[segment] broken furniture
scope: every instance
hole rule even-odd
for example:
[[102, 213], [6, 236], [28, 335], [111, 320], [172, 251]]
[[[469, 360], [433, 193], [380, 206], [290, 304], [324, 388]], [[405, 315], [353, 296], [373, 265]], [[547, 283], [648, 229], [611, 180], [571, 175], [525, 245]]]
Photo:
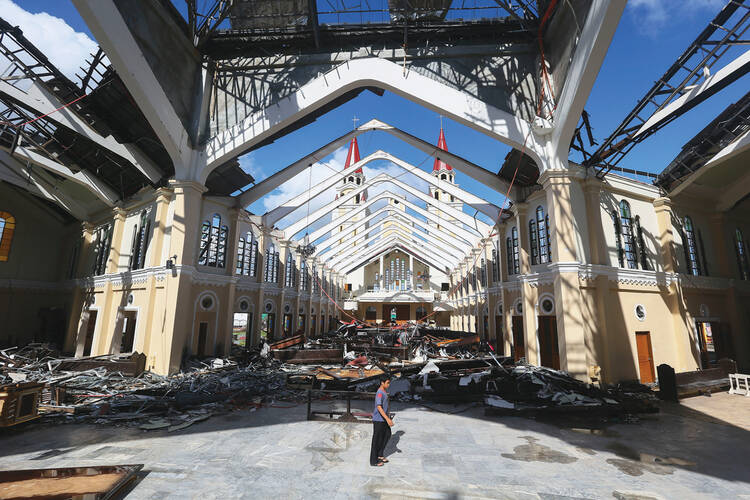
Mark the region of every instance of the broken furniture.
[[19, 424], [39, 417], [38, 409], [42, 391], [44, 384], [32, 382], [25, 382], [0, 386], [0, 427], [7, 427]]
[[670, 371], [659, 370], [659, 380], [660, 392], [664, 390], [664, 394], [672, 394], [676, 393], [677, 398], [684, 398], [714, 392], [726, 390], [730, 386], [729, 373], [736, 373], [736, 363], [732, 360], [724, 358], [719, 360], [718, 367], [688, 372], [674, 373], [673, 379]]
[[98, 466], [0, 471], [0, 499], [6, 500], [31, 498], [46, 499], [71, 499], [106, 500], [123, 497], [142, 468], [143, 464], [128, 465]]
[[104, 367], [108, 372], [119, 372], [126, 376], [133, 377], [137, 377], [145, 371], [146, 355], [138, 352], [125, 356], [117, 356], [109, 355], [60, 360], [55, 367], [56, 370], [78, 372]]
[[[357, 399], [374, 400], [376, 393], [371, 392], [337, 391], [329, 390], [311, 389], [307, 391], [307, 421], [322, 421], [329, 422], [333, 421], [357, 423], [371, 423], [371, 413], [359, 412], [352, 413], [351, 408], [351, 399]], [[334, 410], [317, 411], [312, 409], [312, 393], [315, 392], [326, 396], [343, 397], [346, 401], [346, 411]]]
[[750, 375], [737, 373], [730, 373], [728, 376], [730, 384], [729, 394], [736, 394], [743, 395], [750, 398]]

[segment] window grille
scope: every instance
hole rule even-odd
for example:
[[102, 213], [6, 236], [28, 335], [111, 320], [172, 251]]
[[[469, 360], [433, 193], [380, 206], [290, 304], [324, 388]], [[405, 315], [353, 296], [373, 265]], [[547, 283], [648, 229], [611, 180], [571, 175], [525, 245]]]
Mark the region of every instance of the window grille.
[[627, 264], [627, 267], [631, 269], [637, 269], [637, 249], [634, 235], [632, 218], [629, 203], [625, 200], [620, 201], [620, 226], [622, 234], [624, 258]]
[[696, 276], [702, 274], [700, 260], [692, 219], [688, 216], [686, 216], [683, 221], [683, 244], [686, 258], [686, 262], [688, 273]]
[[740, 274], [741, 279], [746, 280], [750, 280], [750, 264], [748, 258], [746, 243], [739, 227], [735, 232], [735, 246]]

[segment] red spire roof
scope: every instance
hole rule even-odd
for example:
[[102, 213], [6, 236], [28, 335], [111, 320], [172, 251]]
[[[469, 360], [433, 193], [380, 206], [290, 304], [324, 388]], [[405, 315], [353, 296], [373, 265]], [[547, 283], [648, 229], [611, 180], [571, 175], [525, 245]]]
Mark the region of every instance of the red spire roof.
[[[436, 158], [433, 165], [433, 172], [445, 169], [448, 170], [452, 170], [452, 166], [451, 166]], [[442, 150], [447, 151], [447, 145], [444, 132], [441, 125], [437, 147]]]
[[[360, 161], [360, 155], [356, 135], [352, 140], [350, 144], [345, 164], [345, 168], [348, 168], [351, 164], [356, 163]], [[358, 168], [354, 173], [363, 173], [361, 168]]]

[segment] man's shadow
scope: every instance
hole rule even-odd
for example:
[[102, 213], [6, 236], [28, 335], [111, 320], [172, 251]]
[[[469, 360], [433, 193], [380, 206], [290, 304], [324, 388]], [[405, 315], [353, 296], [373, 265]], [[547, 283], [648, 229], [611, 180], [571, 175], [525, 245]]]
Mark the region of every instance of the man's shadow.
[[400, 453], [403, 451], [398, 448], [398, 446], [401, 436], [405, 434], [405, 431], [399, 430], [394, 434], [392, 435], [387, 444], [384, 453], [386, 458], [394, 453]]

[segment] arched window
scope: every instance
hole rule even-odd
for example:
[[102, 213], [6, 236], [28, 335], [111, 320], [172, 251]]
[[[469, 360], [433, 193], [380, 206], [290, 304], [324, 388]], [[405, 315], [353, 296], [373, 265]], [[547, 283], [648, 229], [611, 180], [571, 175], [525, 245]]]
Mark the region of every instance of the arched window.
[[355, 201], [358, 205], [360, 203], [361, 195], [360, 193], [359, 193], [355, 195]]
[[693, 275], [701, 275], [700, 257], [698, 251], [693, 223], [690, 217], [686, 216], [683, 222], [683, 242], [688, 272]]
[[493, 282], [499, 282], [499, 274], [498, 261], [497, 256], [498, 258], [498, 253], [497, 249], [493, 248], [492, 251], [492, 276]]
[[532, 218], [529, 222], [529, 233], [531, 256], [531, 264], [535, 265], [540, 263], [540, 258], [539, 241], [537, 229], [537, 222], [535, 218]]
[[285, 287], [290, 288], [294, 286], [295, 263], [291, 252], [289, 251], [287, 254], [285, 269]]
[[518, 232], [516, 227], [513, 227], [511, 231], [511, 237], [508, 237], [506, 241], [507, 264], [508, 274], [510, 275], [519, 274], [520, 270], [518, 239]]
[[303, 291], [309, 291], [309, 284], [310, 278], [307, 267], [307, 264], [305, 260], [301, 260], [301, 286]]
[[480, 282], [483, 288], [487, 286], [487, 265], [486, 260], [483, 256], [481, 259], [480, 278]]
[[352, 176], [351, 175], [348, 179], [349, 182], [354, 182], [354, 177]]
[[740, 273], [741, 279], [746, 280], [750, 280], [750, 263], [748, 257], [746, 243], [740, 230], [738, 227], [735, 232], [735, 245]]
[[246, 234], [246, 238], [240, 237], [238, 241], [238, 246], [236, 270], [236, 275], [256, 276], [257, 266], [257, 260], [258, 242], [253, 232], [249, 231]]
[[619, 205], [620, 209], [620, 225], [623, 241], [623, 255], [628, 268], [633, 269], [637, 269], [637, 250], [634, 236], [630, 205], [626, 200], [622, 200]]
[[361, 179], [359, 178], [356, 179], [356, 184], [359, 185], [361, 184]]
[[538, 238], [539, 252], [539, 263], [547, 263], [551, 261], [551, 249], [549, 243], [549, 223], [548, 225], [549, 217], [544, 213], [544, 209], [542, 206], [538, 206], [536, 210], [536, 221]]
[[439, 191], [436, 190], [434, 194], [434, 198], [438, 200], [439, 200]]
[[219, 214], [214, 214], [210, 222], [204, 221], [201, 228], [201, 245], [198, 263], [201, 265], [220, 268], [224, 268], [226, 263], [226, 249], [228, 234], [228, 226], [221, 224], [221, 218]]
[[440, 179], [442, 180], [446, 180], [447, 177], [446, 174], [441, 174]]
[[8, 260], [15, 227], [15, 218], [9, 213], [0, 211], [0, 262], [4, 262]]
[[106, 267], [111, 245], [112, 235], [112, 224], [107, 224], [100, 227], [95, 231], [96, 239], [94, 252], [95, 252], [93, 272], [94, 275], [103, 275], [106, 271]]
[[237, 258], [236, 265], [236, 269], [235, 274], [242, 275], [245, 267], [245, 258], [247, 254], [247, 246], [246, 241], [244, 237], [239, 237], [238, 242]]
[[264, 281], [274, 283], [278, 283], [279, 254], [274, 245], [272, 243], [265, 253]]
[[319, 282], [319, 278], [317, 272], [317, 265], [313, 263], [312, 270], [313, 292], [315, 293], [319, 293], [320, 291]]
[[148, 216], [148, 212], [144, 210], [140, 215], [139, 221], [134, 227], [133, 237], [129, 267], [130, 270], [135, 270], [143, 268], [145, 263], [145, 257], [148, 245], [150, 233], [150, 228], [151, 222]]

